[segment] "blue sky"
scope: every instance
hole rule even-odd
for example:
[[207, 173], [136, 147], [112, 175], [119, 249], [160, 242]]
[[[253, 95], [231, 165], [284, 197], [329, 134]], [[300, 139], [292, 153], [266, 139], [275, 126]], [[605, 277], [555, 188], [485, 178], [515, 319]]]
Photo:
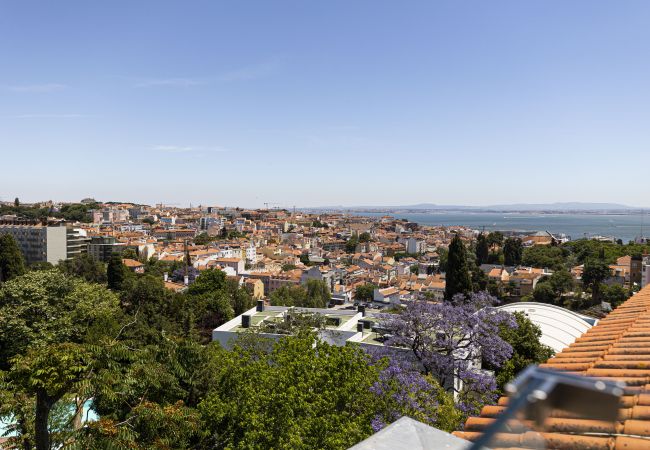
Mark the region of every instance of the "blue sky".
[[51, 1], [3, 0], [0, 4], [0, 197], [4, 200], [78, 200], [89, 195], [101, 200], [258, 206], [265, 202], [285, 206], [413, 204], [423, 202], [478, 205], [498, 203], [576, 201], [613, 202], [650, 206], [647, 178], [650, 147], [650, 2], [644, 1], [332, 1]]

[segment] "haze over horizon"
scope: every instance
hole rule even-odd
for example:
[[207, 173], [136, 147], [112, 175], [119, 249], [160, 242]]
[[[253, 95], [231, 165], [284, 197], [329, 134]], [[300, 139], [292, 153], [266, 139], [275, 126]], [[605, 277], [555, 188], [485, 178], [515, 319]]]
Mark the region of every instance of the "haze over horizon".
[[415, 2], [335, 1], [323, 3], [286, 1], [212, 2], [39, 2], [37, 9], [29, 2], [10, 0], [0, 5], [0, 51], [4, 58], [0, 75], [0, 153], [2, 160], [0, 199], [77, 201], [84, 197], [145, 203], [211, 204], [253, 207], [269, 205], [311, 207], [334, 205], [411, 205], [422, 203], [477, 206], [520, 203], [589, 202], [646, 205], [645, 171], [650, 138], [647, 128], [650, 93], [650, 60], [643, 57], [650, 37], [650, 2], [630, 1], [615, 5], [587, 1]]

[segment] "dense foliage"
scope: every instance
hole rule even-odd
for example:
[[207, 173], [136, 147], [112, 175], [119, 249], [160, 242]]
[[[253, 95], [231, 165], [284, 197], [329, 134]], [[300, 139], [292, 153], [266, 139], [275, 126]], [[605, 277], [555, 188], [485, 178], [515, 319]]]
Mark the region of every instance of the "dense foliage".
[[355, 300], [365, 302], [372, 301], [374, 296], [374, 291], [377, 287], [371, 283], [366, 283], [359, 286], [355, 289]]
[[[490, 375], [480, 370], [476, 363], [477, 358], [482, 359], [493, 367], [499, 368], [512, 355], [512, 346], [499, 335], [500, 327], [516, 328], [516, 323], [510, 314], [491, 307], [497, 300], [483, 292], [466, 296], [457, 293], [450, 302], [434, 303], [423, 301], [409, 302], [402, 313], [397, 315], [385, 315], [383, 327], [387, 328], [389, 335], [385, 343], [391, 353], [394, 346], [406, 350], [394, 356], [401, 356], [421, 366], [425, 374], [433, 376], [445, 389], [456, 392], [459, 397], [459, 404], [463, 412], [476, 414], [478, 408], [486, 401], [493, 401], [496, 387], [495, 381]], [[461, 389], [453, 381], [457, 378], [462, 384]]]
[[10, 234], [2, 234], [0, 237], [0, 282], [7, 281], [17, 276], [22, 275], [25, 271], [25, 264], [23, 255], [15, 239]]
[[521, 371], [530, 365], [542, 363], [552, 357], [554, 353], [551, 348], [540, 343], [541, 334], [541, 329], [530, 321], [523, 312], [515, 312], [514, 317], [516, 321], [516, 327], [512, 327], [503, 325], [499, 326], [499, 336], [512, 347], [512, 356], [497, 368], [488, 363], [485, 367], [495, 369], [496, 381], [499, 390], [502, 390], [505, 384], [511, 380]]
[[292, 286], [288, 285], [283, 286], [271, 293], [270, 298], [271, 305], [278, 306], [289, 306], [319, 308], [326, 308], [329, 304], [331, 300], [331, 295], [325, 282], [320, 280], [308, 280], [305, 287], [301, 285], [296, 285]]
[[[0, 286], [0, 417], [12, 419], [12, 444], [19, 448], [65, 448], [198, 449], [230, 448], [327, 449], [347, 448], [404, 415], [448, 431], [457, 429], [467, 415], [494, 398], [494, 380], [483, 376], [471, 363], [481, 352], [488, 363], [506, 368], [510, 342], [516, 354], [528, 355], [508, 336], [498, 336], [504, 326], [516, 335], [511, 321], [491, 308], [492, 299], [482, 293], [436, 305], [420, 301], [388, 318], [384, 325], [393, 330], [389, 343], [416, 358], [395, 357], [389, 346], [380, 346], [372, 353], [354, 345], [332, 346], [316, 338], [315, 330], [323, 329], [325, 316], [293, 321], [290, 330], [264, 330], [287, 335], [274, 344], [253, 331], [243, 334], [230, 350], [210, 342], [211, 330], [255, 305], [248, 291], [220, 270], [202, 270], [185, 291], [178, 293], [165, 288], [161, 275], [183, 268], [178, 264], [152, 260], [146, 262], [144, 275], [130, 272], [117, 254], [107, 266], [86, 256], [17, 275]], [[292, 306], [327, 307], [331, 295], [325, 282], [311, 279], [304, 286], [282, 287], [272, 294], [271, 303]], [[81, 414], [90, 401], [100, 420], [83, 425]], [[372, 297], [373, 284], [358, 287], [361, 298]], [[455, 394], [451, 376], [455, 370], [464, 384]], [[419, 337], [417, 347], [408, 340], [414, 333]], [[510, 369], [503, 377], [514, 375]]]
[[21, 218], [37, 220], [45, 219], [51, 217], [64, 219], [70, 221], [91, 222], [90, 210], [97, 209], [101, 206], [96, 203], [80, 203], [64, 204], [59, 211], [47, 206], [36, 205], [30, 206], [20, 205], [20, 202], [14, 202], [14, 205], [0, 205], [0, 215], [15, 215]]
[[467, 295], [472, 292], [472, 282], [470, 274], [470, 265], [468, 261], [468, 253], [459, 235], [455, 235], [450, 244], [448, 251], [446, 266], [446, 278], [445, 299], [450, 300], [457, 294]]

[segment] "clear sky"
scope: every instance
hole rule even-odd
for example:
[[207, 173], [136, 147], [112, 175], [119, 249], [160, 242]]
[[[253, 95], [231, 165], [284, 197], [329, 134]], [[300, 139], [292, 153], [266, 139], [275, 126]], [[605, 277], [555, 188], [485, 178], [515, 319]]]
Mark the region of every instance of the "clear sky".
[[522, 202], [591, 201], [650, 206], [648, 176], [650, 148], [650, 1], [637, 1], [521, 1], [237, 0], [227, 1], [67, 1], [2, 0], [0, 6], [0, 197], [4, 200], [77, 200], [89, 196], [102, 200], [254, 206], [372, 205], [430, 203], [475, 205]]

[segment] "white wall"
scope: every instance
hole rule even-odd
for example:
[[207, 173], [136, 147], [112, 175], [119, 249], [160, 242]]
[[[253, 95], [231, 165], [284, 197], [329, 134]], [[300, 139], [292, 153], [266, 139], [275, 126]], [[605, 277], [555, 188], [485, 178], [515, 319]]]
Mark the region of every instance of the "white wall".
[[56, 264], [61, 260], [65, 260], [67, 257], [67, 228], [63, 225], [58, 227], [47, 227], [46, 244], [47, 242], [47, 263]]

